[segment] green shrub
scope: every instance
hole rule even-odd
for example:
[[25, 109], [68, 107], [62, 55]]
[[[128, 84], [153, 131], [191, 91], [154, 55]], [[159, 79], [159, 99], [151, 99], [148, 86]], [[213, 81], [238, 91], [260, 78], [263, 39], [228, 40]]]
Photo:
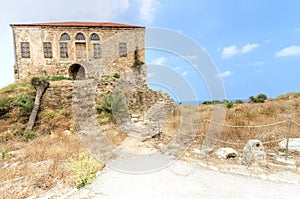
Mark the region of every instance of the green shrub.
[[113, 76], [114, 78], [119, 79], [120, 78], [120, 74], [119, 73], [115, 73]]
[[201, 104], [205, 105], [209, 105], [213, 103], [210, 101], [205, 101]]
[[243, 104], [244, 102], [245, 101], [239, 99], [237, 100], [233, 103], [239, 104]]
[[33, 96], [32, 96], [28, 93], [19, 93], [21, 94], [17, 94], [14, 98], [14, 104], [18, 106], [19, 108], [19, 114], [22, 116], [29, 116], [31, 113], [32, 109], [34, 105], [34, 100]]
[[228, 109], [232, 108], [234, 104], [233, 102], [226, 102], [225, 104]]
[[256, 96], [258, 97], [250, 96], [249, 98], [249, 102], [252, 103], [264, 103], [265, 101], [266, 99], [267, 101], [267, 96], [264, 94], [260, 94], [258, 95]]
[[77, 188], [79, 189], [83, 187], [88, 184], [91, 184], [94, 179], [95, 179], [96, 175], [97, 172], [103, 169], [104, 165], [104, 164], [99, 162], [95, 159], [91, 157], [88, 157], [84, 155], [80, 155], [78, 160], [73, 160], [73, 170], [75, 173], [77, 177]]
[[110, 93], [106, 94], [105, 94], [99, 102], [98, 100], [98, 105], [96, 107], [97, 112], [100, 114], [104, 112], [110, 114], [112, 114], [112, 103], [111, 105], [112, 99], [112, 94]]
[[31, 140], [35, 137], [36, 137], [36, 132], [34, 131], [27, 131], [27, 129], [24, 133], [25, 139], [26, 141], [30, 141]]
[[213, 100], [212, 103], [213, 104], [221, 104], [225, 102], [223, 101], [217, 100]]
[[1, 154], [2, 156], [2, 160], [10, 156], [10, 154], [9, 150], [2, 150]]
[[10, 111], [11, 107], [11, 99], [7, 97], [3, 97], [5, 98], [1, 98], [0, 101], [0, 116], [4, 115]]
[[55, 81], [68, 80], [72, 80], [68, 77], [60, 76], [47, 76], [42, 78], [44, 79], [42, 80], [51, 81]]
[[267, 101], [267, 96], [264, 94], [259, 94], [256, 98], [258, 103], [264, 103], [265, 101], [266, 99]]

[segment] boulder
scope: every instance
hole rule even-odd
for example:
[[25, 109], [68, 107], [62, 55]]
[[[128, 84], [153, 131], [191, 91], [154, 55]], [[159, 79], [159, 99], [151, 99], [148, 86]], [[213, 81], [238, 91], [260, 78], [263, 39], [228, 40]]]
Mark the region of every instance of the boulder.
[[[300, 138], [290, 138], [289, 141], [288, 146], [288, 150], [291, 152], [296, 152], [300, 153]], [[287, 139], [282, 140], [280, 143], [279, 141], [279, 145], [280, 149], [286, 149], [286, 147]]]
[[264, 161], [265, 161], [266, 157], [266, 153], [265, 153], [263, 145], [261, 141], [259, 140], [249, 140], [245, 147], [244, 148], [242, 162], [243, 165], [247, 165], [248, 166], [254, 163], [258, 163]]
[[223, 159], [234, 158], [238, 156], [238, 152], [235, 150], [231, 148], [219, 148], [215, 153], [218, 158]]

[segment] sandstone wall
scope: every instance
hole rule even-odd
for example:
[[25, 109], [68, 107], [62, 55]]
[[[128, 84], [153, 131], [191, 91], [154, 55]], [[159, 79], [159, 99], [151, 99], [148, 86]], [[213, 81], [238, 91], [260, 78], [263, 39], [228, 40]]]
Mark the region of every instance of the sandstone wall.
[[[15, 79], [18, 81], [23, 81], [31, 79], [32, 77], [53, 76], [59, 75], [69, 77], [69, 67], [74, 64], [79, 64], [85, 68], [87, 78], [98, 77], [104, 74], [108, 74], [116, 71], [125, 74], [124, 69], [132, 66], [134, 62], [134, 51], [137, 47], [142, 62], [145, 62], [144, 41], [145, 28], [119, 28], [71, 27], [50, 27], [36, 26], [32, 27], [24, 26], [15, 26], [13, 28], [15, 44], [16, 62], [15, 67]], [[60, 58], [60, 38], [63, 33], [69, 34], [71, 39], [70, 41], [63, 41], [68, 43], [69, 58]], [[76, 55], [76, 43], [84, 43], [86, 47], [86, 57], [79, 59]], [[53, 58], [44, 58], [43, 47], [43, 42], [51, 42], [52, 46]], [[22, 58], [21, 53], [21, 42], [30, 42], [30, 58]], [[119, 43], [127, 43], [127, 57], [119, 57]], [[93, 44], [98, 43], [101, 45], [101, 58], [99, 59], [94, 58]], [[100, 36], [100, 41], [91, 41], [90, 37], [94, 32]], [[85, 41], [80, 40], [80, 41], [75, 40], [76, 33], [82, 33], [85, 37]], [[141, 75], [146, 75], [145, 69]]]

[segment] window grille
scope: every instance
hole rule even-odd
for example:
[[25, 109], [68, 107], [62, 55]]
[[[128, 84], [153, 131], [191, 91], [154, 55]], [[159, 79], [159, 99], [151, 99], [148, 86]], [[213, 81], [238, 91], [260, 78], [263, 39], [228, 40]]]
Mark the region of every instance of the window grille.
[[30, 58], [30, 47], [29, 42], [21, 42], [21, 54], [22, 58]]
[[43, 44], [44, 54], [44, 58], [52, 58], [52, 44], [49, 42], [44, 42]]
[[94, 54], [94, 58], [98, 59], [101, 58], [101, 45], [99, 44], [94, 44], [93, 46]]
[[63, 58], [68, 58], [69, 57], [68, 54], [68, 43], [64, 42], [61, 42], [60, 45], [60, 57]]
[[76, 40], [85, 40], [85, 36], [81, 33], [78, 33], [76, 36]]
[[61, 35], [61, 39], [59, 40], [63, 41], [66, 41], [71, 40], [70, 36], [66, 33], [64, 33]]
[[119, 53], [120, 57], [126, 57], [127, 55], [127, 48], [126, 43], [120, 43], [119, 46]]
[[91, 41], [99, 41], [100, 39], [99, 35], [95, 33], [94, 32], [91, 36]]

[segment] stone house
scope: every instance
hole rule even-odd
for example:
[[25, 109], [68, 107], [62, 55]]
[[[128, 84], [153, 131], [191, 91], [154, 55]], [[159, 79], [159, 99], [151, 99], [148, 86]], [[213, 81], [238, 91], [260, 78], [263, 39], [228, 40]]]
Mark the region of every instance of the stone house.
[[[134, 54], [138, 53], [140, 62], [145, 62], [144, 43], [145, 27], [123, 24], [107, 22], [57, 22], [53, 23], [17, 24], [11, 24], [14, 38], [15, 60], [14, 72], [16, 81], [25, 81], [29, 80], [33, 77], [54, 76], [64, 76], [72, 79], [81, 78], [93, 78], [114, 72], [125, 73], [125, 69], [133, 66], [134, 62]], [[146, 69], [143, 69], [142, 75], [146, 76]]]

